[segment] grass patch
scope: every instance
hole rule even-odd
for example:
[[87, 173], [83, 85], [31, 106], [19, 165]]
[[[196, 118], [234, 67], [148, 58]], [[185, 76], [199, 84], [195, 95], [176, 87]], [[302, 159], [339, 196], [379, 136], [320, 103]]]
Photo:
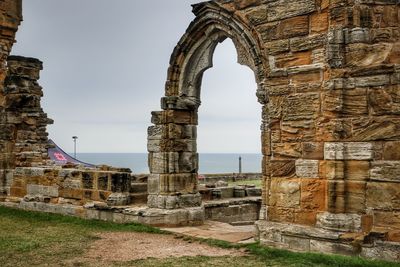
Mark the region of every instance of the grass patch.
[[308, 266], [314, 266], [331, 267], [335, 266], [364, 267], [400, 267], [400, 264], [380, 261], [373, 261], [355, 257], [336, 256], [311, 253], [296, 253], [262, 246], [256, 243], [252, 244], [234, 244], [219, 240], [182, 237], [185, 241], [205, 243], [212, 246], [228, 249], [242, 249], [249, 252], [249, 256], [237, 257], [186, 257], [162, 259], [150, 259], [127, 262], [116, 262], [103, 264], [97, 261], [93, 262], [80, 262], [79, 256], [83, 254], [93, 241], [97, 239], [95, 233], [119, 231], [117, 232], [143, 232], [157, 234], [167, 234], [159, 229], [134, 223], [124, 224], [82, 219], [73, 217], [51, 214], [18, 210], [0, 206], [0, 260], [1, 266], [27, 266], [31, 265], [62, 266], [172, 266], [225, 266], [229, 267], [240, 266]]

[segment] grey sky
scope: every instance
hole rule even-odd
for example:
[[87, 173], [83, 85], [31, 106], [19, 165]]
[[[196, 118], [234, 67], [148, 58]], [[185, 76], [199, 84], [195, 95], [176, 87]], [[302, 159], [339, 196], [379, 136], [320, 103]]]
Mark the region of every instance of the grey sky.
[[[146, 136], [152, 110], [160, 110], [160, 99], [163, 95], [169, 59], [174, 47], [194, 17], [191, 11], [191, 4], [198, 2], [193, 0], [154, 0], [150, 1], [128, 0], [24, 0], [23, 12], [24, 20], [17, 34], [17, 41], [11, 53], [38, 58], [44, 62], [40, 83], [44, 89], [43, 108], [56, 123], [49, 127], [50, 138], [68, 151], [72, 150], [73, 145], [71, 137], [75, 135], [79, 136], [78, 145], [79, 152], [146, 152]], [[218, 46], [214, 56], [214, 67], [205, 72], [202, 89], [202, 105], [199, 111], [198, 148], [199, 152], [251, 152], [258, 153], [260, 149], [260, 134], [259, 130], [261, 107], [256, 101], [254, 75], [251, 70], [236, 63], [236, 52], [230, 39]]]

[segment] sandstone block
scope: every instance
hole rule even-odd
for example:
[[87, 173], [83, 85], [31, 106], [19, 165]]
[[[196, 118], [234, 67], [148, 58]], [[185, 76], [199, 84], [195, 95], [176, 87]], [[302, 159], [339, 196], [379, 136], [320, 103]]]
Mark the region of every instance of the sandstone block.
[[296, 165], [296, 176], [302, 178], [318, 178], [319, 176], [319, 161], [317, 160], [305, 160], [299, 159], [301, 160], [296, 160], [295, 167]]
[[52, 197], [58, 197], [59, 195], [58, 186], [46, 186], [34, 184], [28, 184], [27, 187], [27, 193], [30, 195], [40, 195]]
[[324, 147], [323, 143], [319, 142], [304, 142], [306, 143], [302, 143], [302, 158], [307, 159], [323, 159], [324, 157]]
[[294, 175], [295, 173], [295, 161], [293, 160], [271, 160], [269, 166], [267, 166], [270, 172], [272, 177], [290, 177]]
[[[301, 184], [301, 207], [303, 210], [314, 211], [321, 211], [325, 210], [326, 206], [326, 189], [327, 191], [326, 181], [314, 179], [302, 179]], [[311, 214], [312, 217], [316, 214]], [[314, 218], [311, 219], [314, 221]], [[304, 211], [300, 212], [301, 213]]]
[[313, 120], [296, 120], [294, 121], [284, 121], [282, 122], [281, 133], [282, 142], [291, 142], [306, 141], [310, 141], [314, 140], [316, 131], [315, 126], [315, 121]]
[[366, 199], [366, 204], [368, 208], [376, 209], [391, 210], [396, 209], [400, 209], [400, 187], [399, 183], [385, 183], [371, 182], [367, 184]]
[[397, 140], [400, 136], [399, 129], [400, 131], [400, 120], [394, 119], [379, 118], [375, 117], [371, 118], [362, 117], [360, 118], [352, 119], [353, 137], [348, 140], [361, 141], [388, 140]]
[[370, 104], [373, 110], [374, 115], [396, 115], [400, 114], [400, 87], [399, 85], [393, 86], [380, 89], [370, 90], [369, 93], [369, 98]]
[[271, 193], [269, 200], [269, 205], [277, 207], [290, 208], [294, 208], [299, 207], [300, 203], [300, 182], [283, 179], [272, 179], [270, 191]]
[[359, 232], [361, 229], [361, 215], [355, 214], [337, 214], [326, 212], [325, 213], [321, 213], [317, 215], [317, 226], [324, 229], [345, 232]]
[[383, 159], [386, 160], [400, 160], [400, 141], [394, 141], [392, 142], [385, 142], [384, 146]]
[[299, 143], [274, 143], [276, 144], [272, 144], [272, 155], [277, 159], [282, 158], [280, 159], [291, 158], [301, 158], [301, 144]]
[[319, 34], [313, 35], [306, 37], [300, 37], [292, 38], [290, 41], [290, 45], [291, 51], [295, 52], [309, 50], [317, 48], [322, 47], [326, 44], [327, 38], [326, 34], [324, 32], [323, 34]]
[[373, 212], [374, 222], [374, 226], [386, 228], [388, 228], [400, 230], [400, 212], [396, 211], [380, 211], [376, 210]]
[[352, 161], [348, 160], [346, 161], [328, 161], [324, 162], [324, 171], [327, 179], [336, 180], [347, 180], [364, 181], [369, 180], [370, 174], [369, 175], [370, 169], [370, 161]]
[[197, 125], [198, 120], [197, 119], [197, 113], [193, 111], [168, 110], [164, 111], [156, 112], [152, 112], [152, 120], [151, 118], [152, 123], [157, 125], [162, 124], [174, 123], [177, 124], [186, 124]]
[[197, 191], [197, 175], [195, 174], [186, 174], [182, 173], [180, 174], [161, 174], [160, 176], [160, 180], [159, 184], [161, 193], [182, 193], [180, 194], [196, 193]]
[[366, 201], [365, 197], [366, 193], [366, 182], [350, 181], [328, 181], [328, 185], [327, 206], [329, 212], [338, 213], [364, 213], [366, 209]]
[[[370, 178], [371, 180], [378, 181], [394, 182], [398, 182], [400, 183], [400, 161], [375, 161], [371, 163]], [[400, 188], [400, 184], [398, 185]]]
[[130, 204], [130, 198], [129, 194], [125, 193], [112, 193], [107, 199], [107, 204], [110, 206], [121, 206]]
[[[313, 93], [309, 93], [305, 94], [298, 94], [289, 96], [286, 101], [283, 116], [285, 120], [306, 120], [316, 118], [319, 114], [320, 105], [319, 94]], [[304, 103], [309, 103], [305, 106]]]
[[288, 6], [287, 1], [283, 0], [279, 0], [277, 1], [267, 3], [266, 7], [267, 15], [267, 21], [272, 21], [279, 20], [292, 17], [311, 13], [311, 12], [315, 11], [316, 7], [315, 2], [311, 0], [301, 0], [293, 2]]
[[320, 13], [313, 13], [310, 18], [310, 32], [313, 33], [319, 33], [326, 32], [328, 29], [328, 14], [327, 12], [324, 12]]
[[352, 245], [344, 244], [340, 244], [333, 242], [329, 242], [317, 240], [310, 240], [310, 251], [321, 253], [340, 254], [342, 254], [352, 256], [357, 255], [357, 249]]
[[305, 51], [307, 52], [288, 53], [280, 54], [275, 57], [275, 66], [278, 68], [285, 68], [302, 65], [308, 65], [312, 63], [311, 59], [311, 55], [312, 55], [311, 51]]
[[334, 90], [324, 93], [322, 107], [323, 111], [327, 112], [331, 112], [335, 114], [339, 114], [348, 116], [368, 115], [368, 110], [367, 93], [366, 89], [352, 89], [354, 90], [345, 89], [343, 90]]
[[372, 143], [362, 142], [335, 143], [330, 143], [326, 142], [324, 146], [324, 158], [327, 160], [369, 160], [373, 159], [374, 155], [374, 146]]

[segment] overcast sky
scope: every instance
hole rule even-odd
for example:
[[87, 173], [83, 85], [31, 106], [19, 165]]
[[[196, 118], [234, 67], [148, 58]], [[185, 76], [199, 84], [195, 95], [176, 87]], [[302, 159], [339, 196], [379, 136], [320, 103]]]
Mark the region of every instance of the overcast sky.
[[[48, 128], [51, 138], [68, 152], [73, 150], [72, 135], [78, 135], [78, 152], [146, 152], [147, 127], [151, 125], [151, 111], [160, 109], [160, 99], [164, 94], [164, 87], [169, 59], [172, 51], [194, 16], [191, 12], [191, 4], [198, 2], [193, 0], [154, 0], [150, 1], [126, 0], [24, 0], [23, 12], [24, 20], [17, 34], [17, 42], [13, 48], [12, 54], [38, 58], [44, 62], [44, 69], [41, 74], [40, 84], [44, 87], [43, 108], [56, 123]], [[203, 105], [199, 108], [198, 152], [225, 153], [260, 153], [260, 137], [261, 105], [257, 103], [255, 95], [256, 87], [253, 71], [236, 63], [237, 57], [232, 41], [228, 40], [218, 46], [214, 56], [214, 67], [206, 72], [203, 79], [201, 100]]]

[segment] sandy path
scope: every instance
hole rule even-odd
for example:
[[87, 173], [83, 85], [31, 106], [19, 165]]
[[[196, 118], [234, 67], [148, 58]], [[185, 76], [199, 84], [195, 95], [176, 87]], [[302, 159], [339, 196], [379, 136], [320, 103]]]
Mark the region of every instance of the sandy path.
[[116, 233], [103, 233], [96, 235], [102, 239], [100, 239], [93, 242], [84, 256], [84, 258], [88, 260], [109, 261], [129, 261], [150, 258], [159, 258], [159, 259], [171, 257], [194, 256], [244, 256], [243, 252], [236, 250], [230, 250], [213, 247], [195, 242], [191, 243], [177, 238], [172, 235], [163, 235], [143, 233]]

